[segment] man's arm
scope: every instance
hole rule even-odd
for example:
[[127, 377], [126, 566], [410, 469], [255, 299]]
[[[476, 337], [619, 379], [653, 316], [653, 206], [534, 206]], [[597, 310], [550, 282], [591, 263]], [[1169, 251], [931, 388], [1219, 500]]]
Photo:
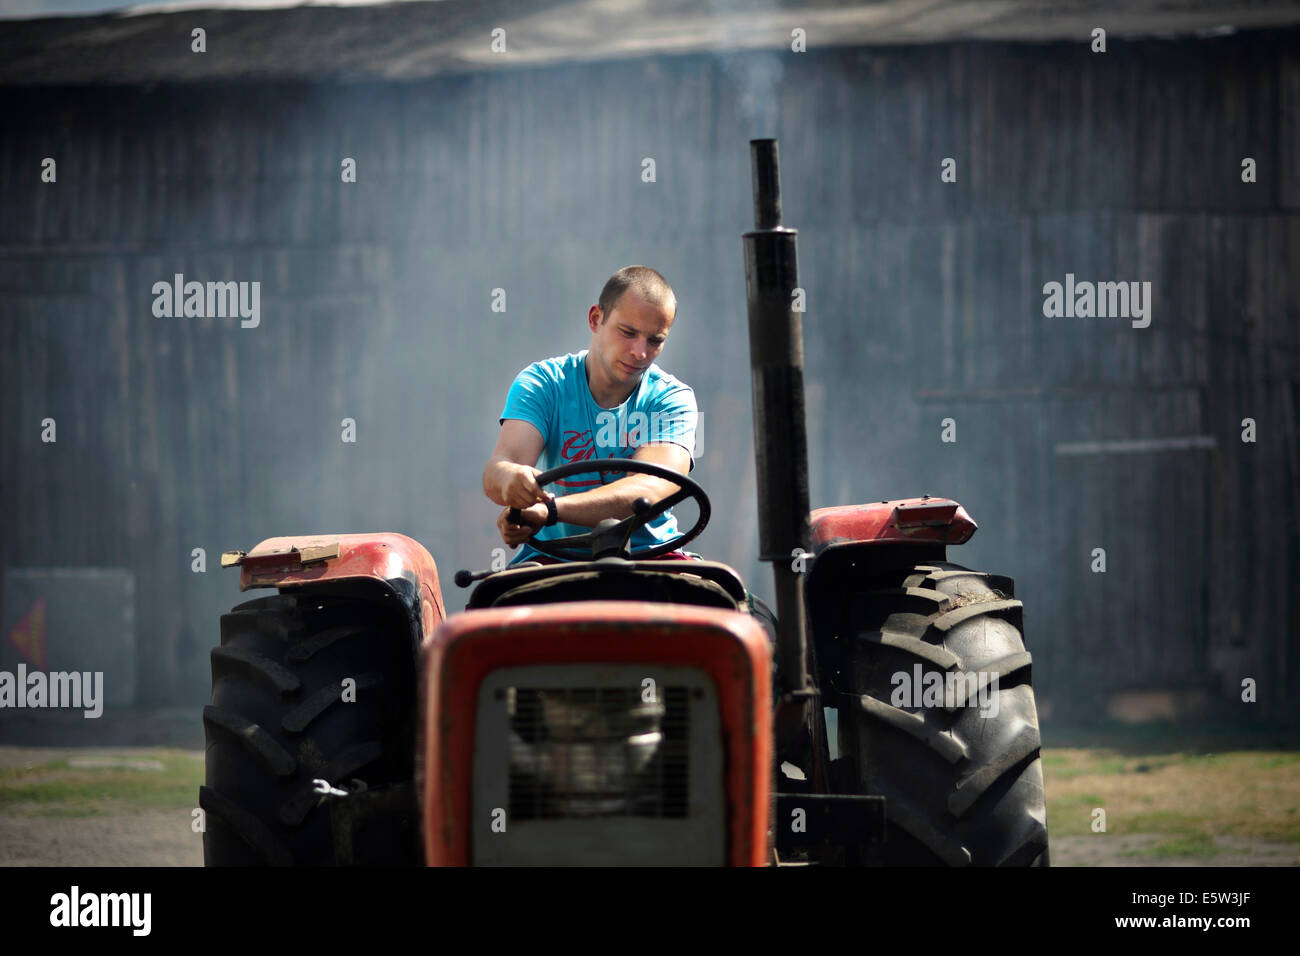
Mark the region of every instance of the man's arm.
[[545, 502], [547, 496], [536, 483], [535, 476], [541, 472], [535, 466], [543, 449], [545, 440], [540, 431], [531, 423], [517, 419], [507, 419], [503, 422], [496, 445], [483, 472], [483, 491], [496, 505], [525, 509], [538, 502]]

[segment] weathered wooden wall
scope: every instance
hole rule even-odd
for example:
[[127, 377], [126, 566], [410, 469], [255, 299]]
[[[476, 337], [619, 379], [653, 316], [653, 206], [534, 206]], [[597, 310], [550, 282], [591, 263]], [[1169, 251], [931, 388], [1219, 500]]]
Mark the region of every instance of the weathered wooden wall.
[[[495, 510], [477, 490], [508, 382], [528, 361], [586, 347], [585, 311], [609, 273], [631, 261], [655, 265], [677, 288], [681, 311], [661, 364], [696, 387], [706, 420], [699, 476], [714, 497], [714, 522], [698, 549], [733, 564], [764, 594], [771, 577], [752, 560], [756, 544], [741, 232], [751, 225], [747, 138], [781, 137], [787, 223], [801, 230], [814, 506], [930, 492], [963, 500], [982, 529], [953, 559], [1017, 577], [1040, 691], [1059, 716], [1094, 717], [1114, 689], [1201, 684], [1231, 702], [1243, 676], [1259, 680], [1261, 712], [1297, 713], [1297, 401], [1300, 396], [1300, 44], [1294, 31], [1201, 41], [1116, 43], [1102, 56], [1081, 45], [969, 45], [668, 58], [470, 76], [417, 85], [0, 90], [6, 117], [0, 148], [0, 388], [0, 559], [6, 565], [124, 565], [139, 574], [140, 684], [152, 701], [201, 697], [218, 612], [237, 601], [234, 576], [216, 571], [218, 552], [286, 532], [400, 530], [424, 542], [442, 567], [452, 608], [462, 600], [449, 572], [489, 563]], [[150, 287], [179, 271], [188, 279], [262, 282], [261, 327], [242, 330], [234, 319], [155, 319]], [[1042, 286], [1070, 272], [1082, 279], [1152, 281], [1153, 323], [1043, 317]], [[1063, 443], [1214, 436], [1212, 449], [1060, 455]], [[776, 104], [744, 105], [744, 78], [775, 75]], [[58, 183], [39, 182], [44, 156], [57, 158]], [[357, 159], [358, 183], [340, 182], [342, 158]], [[42, 418], [57, 419], [58, 443], [40, 442]], [[207, 549], [208, 573], [190, 572], [193, 547]], [[957, 159], [957, 183], [940, 182], [942, 158]], [[1258, 182], [1240, 181], [1244, 156], [1258, 160]], [[342, 418], [357, 420], [357, 444], [340, 441]], [[1257, 420], [1258, 442], [1239, 440], [1244, 417]], [[1089, 570], [1095, 547], [1107, 549], [1106, 574]], [[507, 290], [507, 313], [491, 311], [492, 289]], [[940, 442], [942, 419], [956, 421], [957, 442]], [[657, 182], [642, 182], [642, 158], [655, 159]]]

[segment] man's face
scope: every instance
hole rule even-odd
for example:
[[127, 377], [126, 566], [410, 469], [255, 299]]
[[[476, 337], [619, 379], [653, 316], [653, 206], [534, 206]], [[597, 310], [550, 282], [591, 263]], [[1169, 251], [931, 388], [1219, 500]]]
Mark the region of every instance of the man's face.
[[661, 352], [674, 319], [677, 304], [671, 298], [662, 305], [651, 303], [634, 290], [630, 289], [623, 293], [607, 316], [603, 316], [598, 306], [591, 306], [588, 323], [594, 335], [589, 353], [595, 357], [602, 371], [611, 383], [629, 386], [634, 384]]

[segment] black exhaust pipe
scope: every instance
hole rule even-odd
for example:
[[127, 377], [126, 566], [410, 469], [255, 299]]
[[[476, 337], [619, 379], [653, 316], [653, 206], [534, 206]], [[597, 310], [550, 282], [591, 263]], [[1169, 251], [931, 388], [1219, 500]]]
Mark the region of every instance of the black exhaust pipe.
[[793, 300], [798, 284], [796, 231], [782, 225], [778, 148], [776, 139], [758, 139], [750, 141], [756, 229], [743, 235], [744, 243], [753, 398], [761, 561], [772, 562], [777, 603], [778, 631], [778, 661], [785, 726], [792, 730], [796, 709], [802, 724], [808, 702], [815, 694], [809, 679], [802, 576], [795, 566], [798, 552], [810, 550], [808, 475], [801, 318]]

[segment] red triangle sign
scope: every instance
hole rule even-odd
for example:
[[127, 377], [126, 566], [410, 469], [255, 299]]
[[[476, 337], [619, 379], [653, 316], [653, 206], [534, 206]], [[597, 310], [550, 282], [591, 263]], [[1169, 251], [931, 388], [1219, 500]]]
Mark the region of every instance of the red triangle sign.
[[46, 666], [46, 658], [45, 603], [43, 598], [38, 598], [36, 602], [23, 618], [15, 625], [8, 635], [8, 640], [26, 660], [36, 665], [38, 669], [44, 670]]

